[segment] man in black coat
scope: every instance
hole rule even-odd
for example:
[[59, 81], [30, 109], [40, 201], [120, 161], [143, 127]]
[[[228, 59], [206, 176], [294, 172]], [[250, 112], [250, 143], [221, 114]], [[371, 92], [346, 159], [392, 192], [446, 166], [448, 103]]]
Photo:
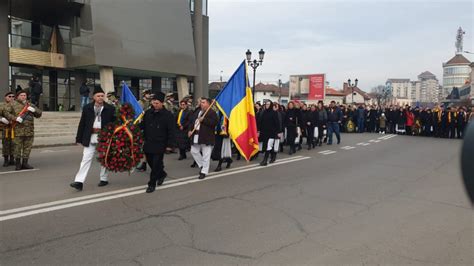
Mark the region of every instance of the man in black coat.
[[148, 188], [146, 189], [146, 193], [150, 193], [155, 191], [156, 185], [162, 185], [167, 175], [164, 169], [163, 158], [166, 151], [171, 151], [175, 143], [176, 126], [173, 114], [164, 108], [164, 101], [165, 95], [160, 92], [153, 96], [151, 103], [151, 108], [145, 112], [142, 123], [140, 125], [143, 131], [145, 141], [143, 146], [147, 161], [151, 168], [150, 179], [148, 183]]
[[[98, 141], [98, 134], [100, 130], [110, 123], [115, 121], [115, 108], [105, 102], [105, 94], [101, 87], [95, 87], [93, 94], [93, 99], [94, 101], [84, 106], [81, 117], [76, 136], [76, 144], [84, 146], [83, 156], [79, 171], [76, 174], [74, 182], [69, 185], [78, 190], [82, 190], [84, 181], [85, 181], [93, 159]], [[105, 167], [101, 167], [100, 176], [100, 181], [99, 186], [106, 186], [108, 183], [108, 173]]]

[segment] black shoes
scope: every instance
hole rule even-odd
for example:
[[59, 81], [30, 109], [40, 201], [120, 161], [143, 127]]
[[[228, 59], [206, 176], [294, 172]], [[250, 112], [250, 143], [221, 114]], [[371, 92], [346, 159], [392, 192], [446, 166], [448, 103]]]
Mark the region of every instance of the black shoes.
[[102, 187], [107, 185], [110, 183], [107, 181], [100, 181], [98, 184], [99, 187]]
[[10, 165], [9, 162], [9, 156], [4, 156], [4, 162], [3, 167], [8, 167]]
[[266, 153], [265, 151], [264, 158], [260, 164], [260, 166], [267, 166], [268, 162], [269, 154], [268, 150]]
[[233, 162], [234, 161], [230, 158], [228, 158], [227, 162], [226, 169], [230, 168], [230, 167]]
[[34, 167], [32, 167], [32, 166], [28, 164], [28, 159], [23, 159], [23, 160], [22, 164], [21, 169], [27, 169], [25, 170], [34, 169]]
[[178, 159], [178, 160], [182, 161], [181, 160], [187, 159], [187, 156], [185, 154], [181, 154]]
[[165, 178], [167, 177], [167, 173], [165, 171], [161, 178], [157, 181], [157, 185], [160, 186], [164, 183]]
[[203, 173], [200, 173], [198, 178], [201, 179], [203, 179], [207, 176]]
[[189, 167], [193, 168], [196, 168], [198, 166], [196, 162], [194, 161], [192, 165]]
[[155, 187], [153, 186], [148, 186], [146, 190], [146, 193], [151, 193], [155, 191]]
[[83, 183], [79, 182], [74, 182], [69, 185], [73, 188], [74, 188], [79, 191], [82, 191], [83, 187]]
[[339, 145], [340, 144], [340, 140], [337, 140], [337, 144]]
[[276, 160], [276, 152], [271, 152], [270, 159], [269, 164], [270, 162], [270, 164], [275, 162]]
[[218, 165], [214, 171], [217, 172], [221, 171], [222, 169], [221, 165]]
[[22, 170], [22, 165], [21, 160], [20, 158], [16, 158], [15, 161], [15, 167], [16, 165], [15, 170], [17, 171]]
[[11, 166], [15, 165], [15, 160], [13, 156], [11, 154], [9, 161], [9, 165]]

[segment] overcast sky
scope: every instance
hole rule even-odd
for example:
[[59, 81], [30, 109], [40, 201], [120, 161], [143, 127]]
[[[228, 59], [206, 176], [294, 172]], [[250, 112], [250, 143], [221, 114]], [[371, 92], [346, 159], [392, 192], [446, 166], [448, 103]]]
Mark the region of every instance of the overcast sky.
[[[209, 0], [210, 35], [209, 40], [209, 81], [218, 81], [222, 70], [225, 81], [245, 58], [245, 51], [249, 48], [255, 57], [262, 47], [266, 53], [263, 65], [257, 69], [257, 82], [276, 83], [281, 73], [283, 82], [288, 81], [290, 74], [325, 73], [331, 87], [342, 88], [342, 83], [349, 78], [359, 78], [360, 88], [367, 91], [379, 84], [385, 84], [386, 78], [405, 78], [416, 79], [418, 74], [424, 71], [431, 71], [442, 81], [442, 64], [455, 55], [455, 39], [457, 30], [460, 25], [466, 32], [464, 36], [464, 50], [473, 52], [474, 24], [474, 5], [472, 0], [462, 1], [379, 0], [375, 1], [331, 0]], [[474, 56], [464, 55], [472, 61]]]

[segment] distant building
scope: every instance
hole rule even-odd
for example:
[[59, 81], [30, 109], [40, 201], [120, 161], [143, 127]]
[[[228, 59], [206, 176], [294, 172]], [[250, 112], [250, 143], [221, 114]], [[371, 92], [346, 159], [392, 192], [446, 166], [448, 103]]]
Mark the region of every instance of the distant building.
[[418, 75], [418, 81], [411, 82], [411, 99], [413, 102], [424, 103], [435, 103], [439, 102], [439, 83], [435, 75], [428, 71], [426, 71]]
[[453, 88], [460, 88], [464, 86], [470, 82], [471, 68], [470, 66], [471, 62], [467, 58], [462, 55], [463, 51], [463, 36], [465, 33], [460, 26], [457, 32], [456, 41], [455, 45], [456, 49], [455, 56], [445, 63], [443, 63], [443, 90], [441, 94], [442, 99], [446, 99], [447, 96], [450, 95]]
[[[258, 83], [255, 87], [255, 97], [254, 101], [262, 103], [269, 100], [273, 102], [278, 102], [284, 105], [288, 104], [289, 98], [289, 88], [284, 84], [280, 87], [274, 84], [268, 84]], [[225, 86], [226, 82], [213, 82], [209, 84], [209, 94], [211, 98], [215, 98], [221, 90]]]
[[412, 83], [409, 79], [401, 79], [389, 78], [386, 83], [386, 87], [390, 92], [390, 104], [397, 105], [411, 105], [412, 101], [412, 96], [410, 92], [411, 92], [413, 84]]
[[443, 90], [441, 95], [444, 100], [451, 92], [454, 87], [460, 88], [470, 81], [469, 80], [471, 72], [471, 68], [470, 66], [471, 62], [465, 57], [461, 54], [457, 54], [447, 62], [443, 64]]

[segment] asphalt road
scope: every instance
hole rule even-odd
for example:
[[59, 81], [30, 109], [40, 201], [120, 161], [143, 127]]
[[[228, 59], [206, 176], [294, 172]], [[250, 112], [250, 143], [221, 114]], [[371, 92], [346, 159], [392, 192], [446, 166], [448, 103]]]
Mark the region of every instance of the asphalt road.
[[25, 172], [14, 172], [12, 167], [0, 171], [0, 187], [1, 265], [77, 265], [81, 264], [146, 265], [329, 265], [356, 264], [473, 265], [474, 215], [463, 188], [460, 173], [460, 140], [453, 140], [371, 134], [345, 134], [341, 145], [324, 146], [310, 151], [302, 150], [294, 156], [281, 155], [275, 165], [259, 167], [256, 162], [236, 162], [229, 170], [212, 174], [203, 181], [197, 180], [197, 170], [189, 168], [192, 160], [178, 161], [176, 153], [166, 157], [166, 169], [171, 178], [166, 180], [163, 187], [151, 194], [144, 194], [147, 173], [110, 174], [110, 186], [98, 188], [98, 165], [93, 166], [82, 192], [77, 192], [69, 187], [80, 162], [82, 149], [78, 147], [63, 147], [34, 150], [30, 163], [40, 170]]

